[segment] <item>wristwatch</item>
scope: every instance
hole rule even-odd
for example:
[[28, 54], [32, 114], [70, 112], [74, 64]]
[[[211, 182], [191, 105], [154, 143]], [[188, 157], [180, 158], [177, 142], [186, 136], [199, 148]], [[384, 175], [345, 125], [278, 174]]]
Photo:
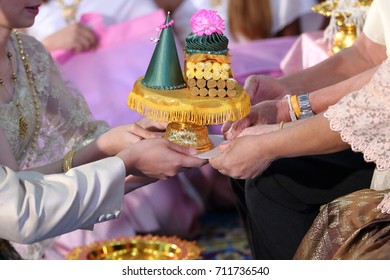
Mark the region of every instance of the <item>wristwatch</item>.
[[304, 93], [297, 96], [298, 103], [300, 110], [300, 114], [299, 119], [304, 119], [311, 116], [315, 115], [316, 114], [312, 111], [309, 100], [309, 93]]

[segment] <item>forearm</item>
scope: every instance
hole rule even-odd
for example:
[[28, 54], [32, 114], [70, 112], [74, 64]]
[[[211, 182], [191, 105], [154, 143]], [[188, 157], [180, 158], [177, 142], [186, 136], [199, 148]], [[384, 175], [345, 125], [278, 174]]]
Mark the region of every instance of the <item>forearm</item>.
[[[261, 135], [261, 136], [264, 141], [271, 158], [273, 160], [281, 158], [324, 154], [336, 152], [347, 149], [349, 145], [341, 140], [340, 134], [329, 129], [329, 121], [321, 114], [308, 119], [285, 124], [284, 128], [273, 133]], [[263, 147], [260, 151], [264, 151]]]
[[302, 71], [286, 76], [280, 78], [279, 81], [294, 94], [298, 94], [304, 92], [310, 92], [341, 82], [378, 65], [386, 58], [386, 48], [369, 40], [362, 32], [359, 38], [355, 41], [354, 45], [341, 51], [318, 64]]
[[[99, 160], [112, 155], [103, 152], [98, 146], [96, 140], [91, 143], [85, 146], [78, 150], [74, 153], [73, 157], [68, 159], [72, 167], [75, 167]], [[59, 160], [43, 166], [35, 167], [28, 170], [39, 172], [45, 174], [49, 174], [62, 173], [63, 171], [64, 158]]]
[[8, 203], [0, 203], [0, 215], [3, 225], [0, 231], [0, 237], [20, 243], [29, 243], [52, 237], [92, 225], [101, 221], [101, 217], [105, 217], [116, 218], [122, 207], [124, 190], [125, 169], [122, 161], [114, 157], [103, 161], [73, 169], [66, 174], [44, 175], [34, 172], [23, 171], [16, 173], [6, 168], [0, 168], [0, 190], [2, 201]]
[[324, 88], [320, 89], [310, 93], [309, 98], [312, 110], [316, 113], [319, 113], [324, 111], [330, 106], [338, 102], [341, 98], [350, 93], [360, 89], [366, 85], [370, 81], [372, 77], [379, 67], [377, 66], [346, 80], [331, 86]]

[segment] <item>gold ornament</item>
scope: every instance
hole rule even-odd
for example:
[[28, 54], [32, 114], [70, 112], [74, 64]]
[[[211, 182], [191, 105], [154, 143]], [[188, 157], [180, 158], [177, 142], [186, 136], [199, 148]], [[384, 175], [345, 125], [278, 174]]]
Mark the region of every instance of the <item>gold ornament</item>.
[[[30, 151], [27, 158], [26, 167], [29, 167], [32, 159], [34, 155], [34, 151], [37, 146], [37, 142], [41, 125], [40, 103], [35, 84], [34, 79], [29, 60], [28, 56], [24, 49], [22, 40], [21, 40], [19, 35], [17, 31], [14, 31], [17, 43], [18, 43], [19, 53], [23, 62], [24, 67], [29, 84], [32, 95], [34, 109], [35, 111], [35, 125], [34, 130], [32, 136], [32, 142]], [[27, 121], [24, 117], [19, 119], [19, 126], [20, 134], [27, 133], [28, 129], [28, 125]], [[22, 109], [20, 103], [19, 102], [20, 112]]]
[[[28, 124], [26, 119], [25, 118], [22, 113], [22, 109], [18, 98], [16, 96], [16, 98], [14, 102], [19, 114], [19, 134], [20, 138], [24, 139], [26, 137], [28, 129]], [[7, 56], [11, 69], [11, 77], [13, 84], [14, 88], [15, 87], [16, 81], [16, 75], [13, 69], [12, 57], [13, 57], [12, 53], [8, 50], [7, 52]], [[5, 85], [4, 81], [1, 77], [0, 80], [0, 87], [1, 85], [12, 99], [12, 95]]]
[[76, 151], [72, 150], [68, 152], [63, 159], [63, 172], [65, 173], [71, 169], [73, 165], [73, 161], [74, 155]]
[[76, 0], [72, 2], [74, 3], [69, 4], [65, 4], [64, 1], [60, 0], [57, 0], [58, 5], [61, 7], [62, 11], [62, 12], [67, 23], [68, 24], [74, 23], [76, 20], [76, 16], [79, 5], [81, 1], [82, 0]]
[[330, 22], [327, 28], [324, 30], [324, 38], [330, 42], [329, 48], [332, 53], [336, 53], [342, 49], [349, 47], [354, 43], [363, 26], [362, 25], [365, 19], [367, 9], [371, 4], [373, 0], [346, 1], [348, 0], [327, 0], [313, 6], [312, 10], [317, 13], [330, 18]]

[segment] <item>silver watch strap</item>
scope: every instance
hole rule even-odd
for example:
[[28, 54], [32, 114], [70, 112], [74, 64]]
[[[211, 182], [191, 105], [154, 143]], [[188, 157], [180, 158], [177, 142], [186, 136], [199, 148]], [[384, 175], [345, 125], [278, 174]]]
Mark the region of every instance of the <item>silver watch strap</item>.
[[300, 110], [300, 115], [299, 119], [302, 119], [315, 115], [311, 108], [311, 106], [309, 100], [309, 93], [304, 93], [297, 96], [298, 103]]

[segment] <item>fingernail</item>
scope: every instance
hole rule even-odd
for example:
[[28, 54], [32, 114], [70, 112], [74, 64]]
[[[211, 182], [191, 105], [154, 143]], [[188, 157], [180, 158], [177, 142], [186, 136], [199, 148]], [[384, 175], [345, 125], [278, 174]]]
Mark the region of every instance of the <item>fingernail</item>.
[[195, 155], [199, 152], [194, 148], [189, 148], [189, 154], [191, 155]]

